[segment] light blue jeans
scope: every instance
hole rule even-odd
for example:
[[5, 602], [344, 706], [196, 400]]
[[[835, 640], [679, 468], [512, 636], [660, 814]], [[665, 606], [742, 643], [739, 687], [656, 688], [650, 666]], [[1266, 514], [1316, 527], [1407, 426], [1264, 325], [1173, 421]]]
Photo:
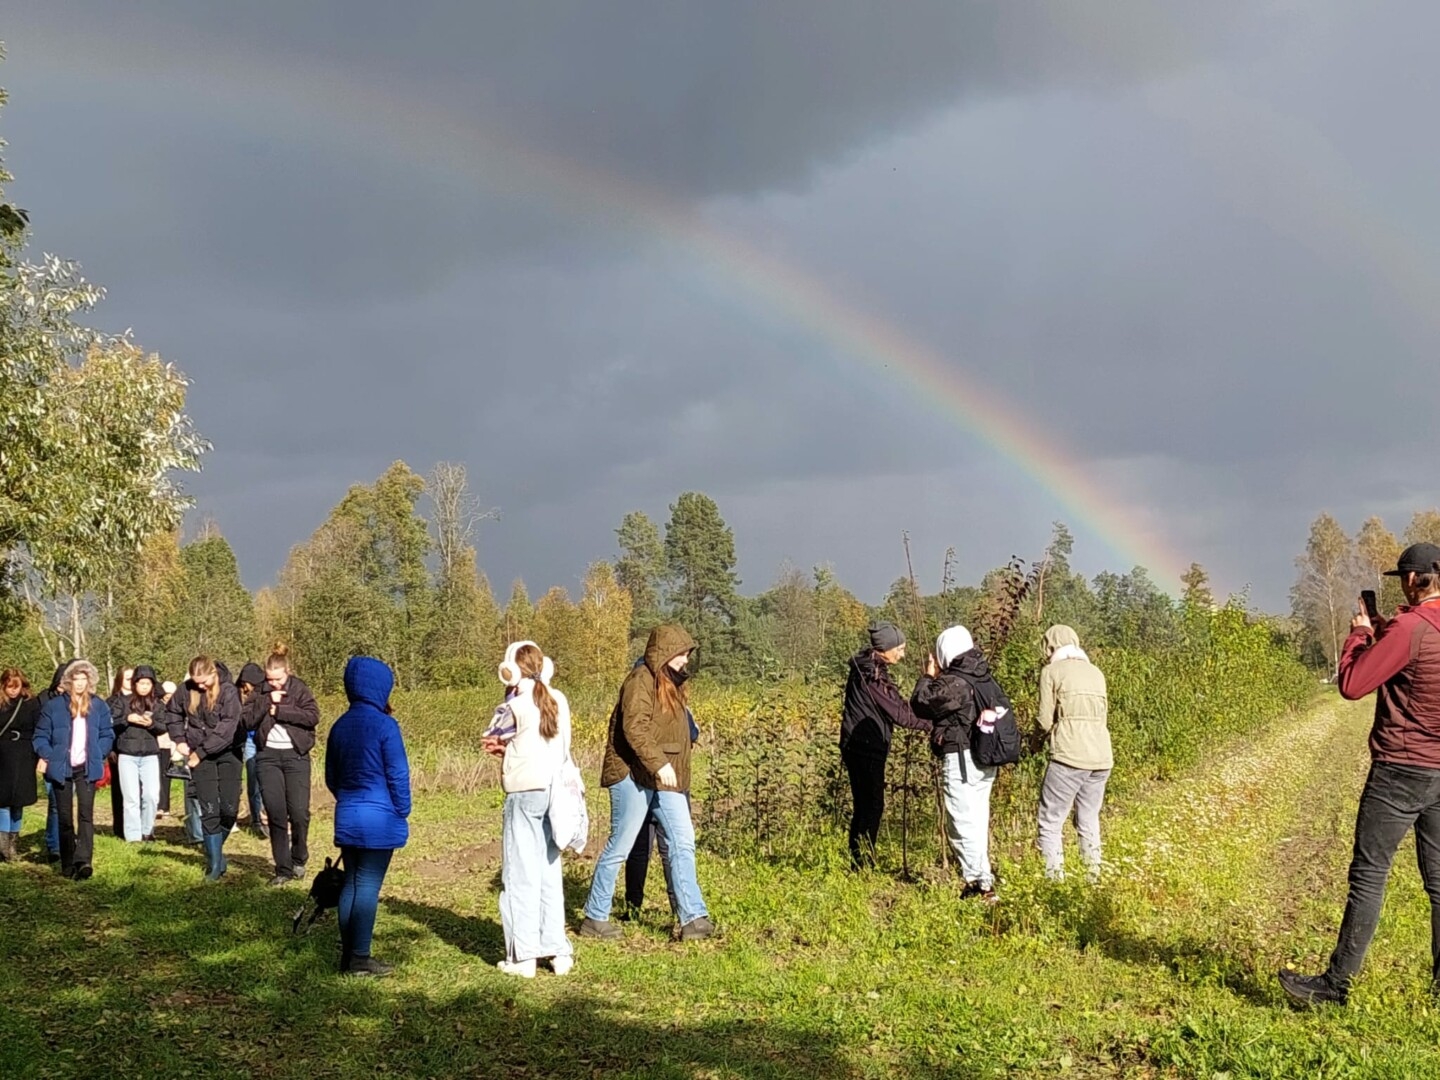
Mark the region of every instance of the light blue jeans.
[[10, 807], [6, 806], [0, 806], [0, 833], [9, 832], [19, 832], [22, 826], [23, 806]]
[[609, 920], [618, 875], [649, 815], [654, 814], [669, 841], [671, 878], [673, 882], [679, 921], [683, 925], [708, 914], [698, 885], [695, 856], [695, 836], [686, 793], [651, 789], [638, 786], [630, 775], [609, 788], [611, 811], [610, 836], [597, 861], [585, 909], [585, 916], [599, 922]]
[[160, 785], [160, 757], [153, 755], [138, 756], [120, 753], [117, 758], [118, 781], [122, 796], [124, 836], [130, 843], [138, 842], [154, 833]]
[[499, 900], [507, 959], [512, 962], [571, 955], [573, 950], [566, 936], [561, 851], [555, 844], [547, 815], [550, 794], [546, 789], [508, 793], [503, 806], [502, 891]]

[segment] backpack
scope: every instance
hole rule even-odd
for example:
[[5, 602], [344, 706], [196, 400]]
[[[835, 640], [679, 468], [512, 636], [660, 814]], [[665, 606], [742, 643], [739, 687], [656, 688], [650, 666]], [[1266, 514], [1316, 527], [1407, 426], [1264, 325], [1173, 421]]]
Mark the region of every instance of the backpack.
[[982, 683], [972, 682], [972, 688], [982, 707], [981, 714], [972, 729], [970, 751], [975, 764], [988, 768], [1018, 763], [1020, 756], [1020, 734], [1011, 703], [993, 678]]
[[[298, 934], [309, 929], [326, 910], [338, 907], [341, 892], [345, 884], [345, 872], [342, 855], [339, 859], [326, 858], [324, 868], [316, 874], [306, 899], [292, 920], [292, 934]], [[308, 909], [310, 913], [308, 921], [304, 920]]]

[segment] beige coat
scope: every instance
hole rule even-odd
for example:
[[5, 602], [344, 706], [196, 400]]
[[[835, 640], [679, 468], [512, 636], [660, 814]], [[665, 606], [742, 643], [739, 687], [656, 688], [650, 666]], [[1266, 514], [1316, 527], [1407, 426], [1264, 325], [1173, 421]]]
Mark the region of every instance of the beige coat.
[[1048, 662], [1040, 674], [1038, 724], [1048, 735], [1051, 760], [1077, 769], [1101, 770], [1113, 768], [1113, 755], [1108, 726], [1108, 698], [1105, 675], [1082, 654], [1066, 655], [1079, 652], [1079, 636], [1068, 626], [1056, 625], [1046, 631], [1043, 640]]

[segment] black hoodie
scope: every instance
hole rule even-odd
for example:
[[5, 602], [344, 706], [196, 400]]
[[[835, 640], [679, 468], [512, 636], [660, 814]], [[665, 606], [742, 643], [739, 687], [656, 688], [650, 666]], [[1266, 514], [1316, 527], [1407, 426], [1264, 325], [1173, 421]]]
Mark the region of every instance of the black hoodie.
[[[166, 730], [166, 715], [162, 689], [154, 669], [143, 665], [135, 668], [132, 678], [132, 688], [144, 677], [152, 682], [152, 691], [147, 701], [134, 693], [118, 697], [119, 709], [112, 709], [112, 718], [116, 732], [116, 753], [131, 756], [157, 756], [162, 753], [156, 738]], [[139, 722], [146, 713], [150, 713], [151, 723], [148, 727]]]
[[934, 726], [932, 746], [938, 756], [959, 752], [970, 747], [973, 726], [986, 705], [980, 702], [1008, 704], [1008, 699], [993, 677], [987, 661], [979, 648], [972, 648], [958, 656], [934, 677], [921, 676], [910, 701], [915, 713], [932, 721]]
[[928, 732], [932, 724], [917, 716], [901, 695], [889, 673], [889, 668], [874, 649], [867, 648], [851, 658], [845, 691], [839, 743], [842, 752], [880, 757], [888, 755], [894, 726]]

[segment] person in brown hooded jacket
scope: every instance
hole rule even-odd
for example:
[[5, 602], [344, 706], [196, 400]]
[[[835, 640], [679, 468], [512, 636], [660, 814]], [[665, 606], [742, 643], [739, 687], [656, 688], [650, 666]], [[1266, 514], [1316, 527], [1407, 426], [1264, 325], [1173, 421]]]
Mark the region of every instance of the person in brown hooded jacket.
[[628, 673], [610, 719], [600, 784], [611, 793], [611, 832], [597, 861], [580, 931], [581, 936], [610, 939], [622, 936], [610, 917], [619, 871], [646, 821], [653, 813], [668, 838], [670, 875], [675, 891], [682, 940], [701, 940], [714, 932], [696, 877], [694, 832], [687, 796], [690, 783], [691, 739], [686, 707], [687, 664], [697, 642], [680, 626], [662, 625], [651, 631], [643, 663]]

